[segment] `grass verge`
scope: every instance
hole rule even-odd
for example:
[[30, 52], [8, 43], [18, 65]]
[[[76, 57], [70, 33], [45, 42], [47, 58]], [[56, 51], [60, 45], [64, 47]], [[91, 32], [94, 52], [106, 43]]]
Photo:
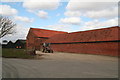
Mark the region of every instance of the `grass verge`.
[[34, 56], [32, 55], [27, 54], [27, 51], [24, 49], [11, 49], [3, 48], [2, 51], [2, 57], [7, 58], [17, 58], [30, 59], [34, 58]]

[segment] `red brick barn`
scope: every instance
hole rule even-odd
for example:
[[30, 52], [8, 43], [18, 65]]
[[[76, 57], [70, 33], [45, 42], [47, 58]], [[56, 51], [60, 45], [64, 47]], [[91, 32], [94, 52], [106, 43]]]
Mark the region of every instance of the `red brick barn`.
[[44, 42], [49, 43], [51, 43], [51, 47], [54, 51], [67, 52], [80, 53], [95, 54], [107, 55], [114, 56], [118, 56], [118, 50], [120, 50], [118, 46], [119, 41], [120, 43], [120, 38], [118, 36], [118, 32], [120, 31], [120, 27], [116, 26], [114, 27], [106, 28], [93, 30], [83, 31], [70, 33], [62, 34], [55, 35], [53, 36], [49, 39]]
[[34, 28], [30, 28], [30, 29], [27, 36], [26, 41], [26, 45], [27, 49], [31, 50], [36, 49], [36, 50], [40, 50], [42, 46], [42, 44], [45, 40], [50, 38], [52, 36], [58, 34], [63, 34], [68, 32], [57, 31], [51, 30], [42, 29]]

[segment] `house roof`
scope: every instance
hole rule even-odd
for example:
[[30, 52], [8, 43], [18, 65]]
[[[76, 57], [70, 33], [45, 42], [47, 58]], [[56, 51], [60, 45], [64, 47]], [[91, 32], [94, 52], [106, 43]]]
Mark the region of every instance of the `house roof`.
[[15, 44], [11, 41], [10, 41], [6, 44]]
[[42, 29], [34, 28], [30, 28], [34, 34], [35, 36], [40, 37], [50, 37], [56, 34], [61, 34], [66, 33], [68, 32], [58, 31], [50, 30]]
[[26, 40], [20, 39], [18, 39], [15, 43], [15, 44], [19, 42], [22, 43], [26, 43]]
[[25, 44], [26, 42], [26, 40], [20, 39], [19, 39], [13, 44], [19, 44], [20, 43]]
[[53, 35], [55, 36], [49, 37], [51, 38], [45, 41], [47, 43], [61, 43], [76, 42], [82, 42], [97, 41], [105, 41], [116, 40], [120, 39], [118, 37], [118, 30], [120, 30], [120, 27], [118, 27], [114, 26], [116, 27], [105, 28], [93, 30], [83, 31], [76, 32], [64, 34]]

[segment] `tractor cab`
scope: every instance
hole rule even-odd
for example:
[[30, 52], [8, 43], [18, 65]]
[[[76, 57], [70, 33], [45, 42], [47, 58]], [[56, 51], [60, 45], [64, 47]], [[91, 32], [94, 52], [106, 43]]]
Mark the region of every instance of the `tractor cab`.
[[47, 53], [53, 53], [53, 51], [50, 46], [50, 43], [43, 43], [43, 48], [42, 52]]

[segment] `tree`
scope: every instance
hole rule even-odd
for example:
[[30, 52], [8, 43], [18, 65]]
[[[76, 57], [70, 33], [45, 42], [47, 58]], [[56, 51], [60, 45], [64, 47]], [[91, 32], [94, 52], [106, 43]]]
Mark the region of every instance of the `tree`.
[[9, 42], [6, 40], [1, 41], [4, 43], [5, 43]]
[[0, 38], [1, 38], [8, 34], [13, 34], [14, 30], [13, 29], [16, 25], [17, 24], [13, 23], [13, 21], [7, 17], [0, 16]]

